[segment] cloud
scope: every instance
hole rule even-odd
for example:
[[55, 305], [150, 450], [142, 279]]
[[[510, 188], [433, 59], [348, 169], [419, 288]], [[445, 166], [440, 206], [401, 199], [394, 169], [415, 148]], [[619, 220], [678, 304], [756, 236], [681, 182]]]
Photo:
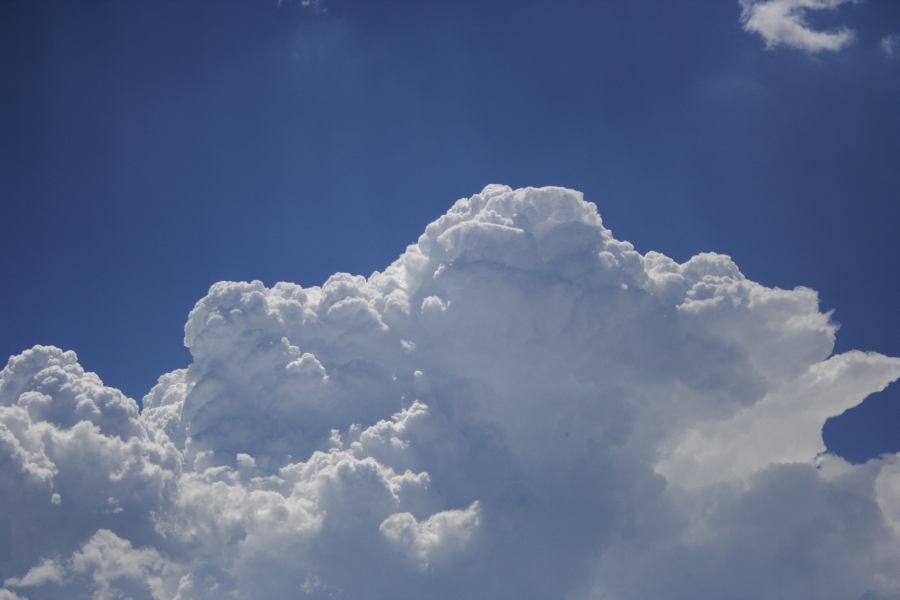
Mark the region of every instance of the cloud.
[[783, 45], [812, 53], [841, 50], [853, 41], [855, 35], [853, 31], [844, 27], [829, 31], [821, 31], [814, 29], [807, 24], [805, 17], [807, 11], [832, 10], [856, 0], [739, 0], [742, 8], [741, 21], [745, 31], [758, 34], [765, 40], [767, 49]]
[[9, 587], [26, 587], [41, 586], [51, 583], [61, 584], [63, 580], [63, 570], [57, 562], [52, 560], [45, 560], [31, 568], [22, 578], [13, 577], [8, 579], [4, 582], [4, 586]]
[[880, 42], [880, 47], [885, 56], [891, 59], [895, 58], [899, 55], [897, 51], [900, 51], [900, 33], [892, 33], [883, 37]]
[[473, 534], [479, 527], [478, 501], [464, 510], [449, 510], [434, 514], [421, 523], [409, 512], [392, 514], [381, 523], [379, 529], [387, 538], [404, 549], [410, 557], [417, 561], [420, 567], [425, 569], [464, 549], [468, 545]]
[[900, 359], [856, 351], [832, 355], [837, 328], [811, 288], [776, 289], [748, 280], [728, 256], [705, 252], [681, 264], [657, 252], [640, 253], [605, 227], [595, 205], [566, 188], [520, 189], [494, 185], [457, 202], [391, 265], [367, 278], [338, 273], [316, 288], [287, 283], [219, 282], [197, 303], [184, 328], [192, 363], [162, 377], [138, 405], [81, 368], [74, 353], [40, 345], [12, 358], [0, 374], [0, 535], [0, 597], [59, 598], [509, 598], [627, 599], [721, 597], [890, 598], [900, 595], [900, 456], [887, 456], [856, 466], [824, 451], [822, 423], [900, 378]]
[[[322, 4], [324, 4], [322, 0], [299, 0], [299, 5], [304, 9], [310, 10], [314, 12], [327, 12], [328, 9]], [[277, 0], [275, 5], [279, 8], [286, 4], [291, 2], [291, 0]]]

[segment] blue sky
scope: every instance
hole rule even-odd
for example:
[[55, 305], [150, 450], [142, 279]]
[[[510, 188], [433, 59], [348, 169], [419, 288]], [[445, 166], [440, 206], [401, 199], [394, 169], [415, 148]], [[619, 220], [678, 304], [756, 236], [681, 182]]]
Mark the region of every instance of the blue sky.
[[[0, 196], [5, 206], [0, 248], [6, 260], [0, 354], [11, 355], [40, 342], [76, 349], [84, 366], [139, 399], [161, 374], [189, 362], [181, 341], [186, 314], [212, 283], [224, 279], [319, 283], [335, 271], [367, 274], [388, 264], [457, 198], [477, 192], [487, 183], [566, 186], [584, 191], [619, 238], [682, 260], [707, 249], [732, 255], [747, 276], [770, 286], [811, 286], [841, 325], [836, 351], [858, 348], [900, 356], [898, 257], [900, 253], [900, 60], [884, 49], [882, 39], [900, 29], [900, 3], [872, 0], [807, 15], [811, 27], [854, 29], [855, 40], [839, 50], [814, 53], [784, 46], [768, 49], [760, 35], [742, 30], [739, 2], [329, 2], [310, 8], [299, 2], [7, 2], [0, 5], [0, 61], [5, 92], [0, 97]], [[896, 385], [825, 428], [829, 444], [850, 459], [899, 448], [900, 394]]]

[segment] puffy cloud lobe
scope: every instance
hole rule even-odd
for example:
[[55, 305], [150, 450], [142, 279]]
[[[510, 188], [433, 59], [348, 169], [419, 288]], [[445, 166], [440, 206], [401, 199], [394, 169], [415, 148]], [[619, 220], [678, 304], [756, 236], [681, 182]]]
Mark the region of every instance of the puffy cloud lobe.
[[411, 513], [395, 513], [382, 522], [379, 529], [389, 539], [403, 548], [406, 553], [417, 562], [421, 568], [427, 568], [448, 559], [448, 556], [465, 548], [478, 527], [479, 521], [478, 501], [464, 510], [452, 510], [436, 513], [423, 522], [419, 522]]
[[860, 351], [832, 356], [836, 328], [810, 288], [772, 289], [747, 279], [729, 257], [705, 252], [681, 264], [655, 251], [642, 255], [604, 226], [595, 206], [570, 189], [492, 187], [458, 202], [392, 264], [367, 278], [336, 273], [320, 287], [221, 281], [196, 304], [184, 329], [192, 364], [161, 377], [143, 401], [144, 410], [79, 367], [74, 354], [40, 346], [12, 358], [0, 375], [1, 529], [13, 542], [0, 558], [0, 573], [7, 597], [188, 598], [256, 597], [529, 598], [784, 597], [893, 597], [900, 591], [900, 477], [895, 456], [855, 466], [822, 452], [821, 424], [900, 377], [900, 360]]
[[162, 559], [158, 551], [152, 548], [134, 549], [129, 541], [121, 538], [109, 530], [100, 529], [65, 561], [46, 559], [31, 569], [21, 578], [10, 578], [5, 581], [5, 586], [24, 589], [27, 594], [30, 588], [44, 588], [48, 586], [61, 595], [70, 595], [73, 589], [90, 590], [91, 597], [99, 600], [128, 597], [142, 597], [160, 599], [173, 597], [181, 576], [180, 567], [173, 565]]
[[[73, 352], [38, 346], [12, 359], [0, 373], [0, 526], [5, 542], [0, 550], [0, 577], [6, 578], [27, 569], [40, 558], [67, 554], [100, 527], [117, 528], [144, 543], [155, 538], [152, 512], [163, 506], [180, 471], [181, 454], [171, 443], [151, 441], [140, 418], [136, 403], [116, 390], [104, 386], [96, 375], [82, 371]], [[30, 581], [27, 574], [21, 581]]]
[[833, 9], [856, 0], [739, 0], [742, 8], [741, 22], [745, 31], [758, 34], [764, 39], [768, 48], [784, 45], [812, 53], [840, 50], [852, 42], [854, 38], [854, 32], [846, 28], [841, 28], [831, 31], [819, 31], [810, 27], [805, 20], [805, 12]]

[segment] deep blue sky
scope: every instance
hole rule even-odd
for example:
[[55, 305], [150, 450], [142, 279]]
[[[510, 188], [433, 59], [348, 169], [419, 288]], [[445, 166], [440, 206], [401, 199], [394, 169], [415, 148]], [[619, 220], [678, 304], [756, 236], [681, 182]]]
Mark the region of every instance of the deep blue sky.
[[[662, 1], [326, 1], [322, 12], [273, 1], [115, 1], [104, 2], [0, 2], [0, 189], [4, 270], [0, 310], [0, 354], [6, 356], [41, 342], [77, 350], [84, 366], [139, 399], [162, 373], [189, 362], [181, 341], [186, 314], [212, 282], [225, 279], [285, 280], [317, 285], [335, 270], [367, 274], [386, 265], [454, 200], [495, 181], [515, 186], [557, 184], [583, 190], [618, 236], [682, 260], [701, 250], [730, 253], [749, 277], [769, 285], [814, 287], [842, 325], [837, 350], [860, 348], [900, 356], [900, 239], [900, 63], [879, 51], [880, 38], [900, 29], [900, 2], [869, 0], [811, 20], [816, 26], [846, 25], [857, 30], [856, 42], [841, 52], [814, 56], [792, 49], [765, 50], [763, 40], [740, 29], [738, 0]], [[900, 446], [900, 393], [895, 386], [825, 427], [828, 444], [853, 460]]]

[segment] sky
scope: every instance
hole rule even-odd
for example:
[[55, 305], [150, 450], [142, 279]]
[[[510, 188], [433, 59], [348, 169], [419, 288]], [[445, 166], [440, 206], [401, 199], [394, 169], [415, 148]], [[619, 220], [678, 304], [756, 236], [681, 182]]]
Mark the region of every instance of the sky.
[[[159, 2], [5, 2], [0, 10], [4, 94], [0, 98], [0, 190], [6, 213], [2, 252], [8, 258], [0, 353], [10, 355], [39, 342], [77, 349], [83, 363], [134, 398], [142, 398], [160, 374], [187, 361], [180, 333], [187, 313], [209, 285], [218, 280], [296, 281], [312, 286], [338, 270], [367, 275], [389, 263], [450, 203], [491, 183], [568, 186], [584, 192], [620, 237], [682, 260], [708, 249], [732, 255], [749, 275], [772, 286], [812, 286], [842, 327], [837, 346], [900, 354], [900, 328], [897, 227], [900, 222], [900, 53], [886, 51], [900, 25], [900, 6], [889, 0], [869, 0], [805, 15], [811, 27], [853, 29], [854, 40], [838, 50], [813, 52], [783, 44], [768, 48], [764, 37], [742, 28], [740, 5], [730, 2], [322, 2]], [[900, 445], [891, 435], [900, 421], [899, 391], [869, 402], [842, 426], [829, 425], [829, 440], [856, 458]]]
[[0, 295], [0, 355], [12, 357], [0, 374], [0, 540], [0, 600], [70, 597], [200, 598], [311, 597], [647, 599], [717, 597], [893, 598], [900, 589], [900, 383], [900, 236], [900, 4], [892, 0], [500, 1], [190, 1], [0, 2], [0, 188], [4, 293]]

